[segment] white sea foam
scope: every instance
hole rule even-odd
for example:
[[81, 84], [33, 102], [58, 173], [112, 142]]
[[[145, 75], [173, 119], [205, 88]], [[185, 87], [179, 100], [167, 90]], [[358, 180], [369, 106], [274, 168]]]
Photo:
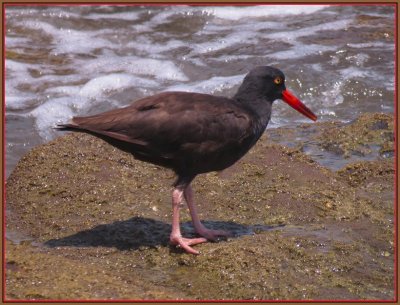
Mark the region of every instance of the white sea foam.
[[27, 65], [22, 64], [11, 60], [6, 60], [6, 73], [5, 90], [6, 94], [5, 99], [5, 103], [8, 110], [22, 110], [33, 104], [31, 101], [35, 99], [35, 95], [27, 91], [22, 91], [17, 88], [22, 84], [27, 84], [31, 83], [33, 79], [29, 74]]
[[28, 71], [28, 69], [32, 67], [32, 65], [8, 59], [5, 62], [5, 67], [11, 71], [16, 72], [24, 73]]
[[[387, 80], [384, 82], [385, 87], [384, 88], [389, 91], [393, 92], [395, 91], [395, 87], [394, 78]], [[397, 102], [399, 101], [395, 101], [395, 103]]]
[[[41, 137], [47, 140], [51, 139], [54, 135], [52, 128], [58, 123], [65, 122], [78, 113], [81, 113], [102, 101], [102, 98], [110, 92], [130, 87], [134, 85], [142, 87], [156, 87], [157, 81], [145, 79], [131, 75], [121, 74], [111, 74], [97, 77], [92, 79], [82, 86], [62, 86], [53, 88], [46, 91], [46, 93], [67, 93], [67, 97], [53, 98], [40, 105], [30, 112], [30, 116], [35, 117], [35, 123]], [[107, 102], [113, 103], [111, 100]]]
[[100, 49], [105, 46], [109, 44], [109, 40], [97, 37], [102, 32], [98, 31], [89, 32], [87, 31], [79, 31], [68, 28], [57, 28], [49, 23], [38, 21], [27, 20], [22, 22], [22, 26], [42, 31], [43, 32], [51, 37], [55, 46], [53, 50], [53, 54], [63, 53], [61, 54], [70, 53], [88, 53], [96, 49]]
[[213, 94], [227, 90], [228, 90], [241, 83], [245, 75], [237, 75], [225, 77], [213, 77], [209, 79], [189, 84], [180, 84], [169, 87], [164, 91], [178, 91], [193, 92]]
[[351, 19], [346, 19], [342, 20], [324, 23], [314, 26], [307, 27], [296, 30], [290, 31], [285, 30], [285, 31], [270, 33], [265, 36], [271, 39], [280, 40], [284, 41], [291, 42], [295, 40], [300, 37], [309, 36], [313, 35], [319, 31], [330, 30], [338, 30], [343, 29], [349, 26], [352, 21]]
[[192, 46], [192, 50], [191, 54], [202, 54], [210, 52], [222, 50], [232, 46], [233, 45], [242, 43], [251, 44], [259, 42], [251, 33], [243, 31], [239, 33], [234, 33], [223, 36], [221, 36], [214, 40]]
[[122, 72], [139, 75], [151, 76], [157, 79], [184, 81], [188, 80], [187, 76], [171, 61], [167, 60], [162, 60], [147, 58], [143, 58], [135, 56], [127, 56], [119, 57], [115, 55], [110, 56], [104, 56], [88, 61], [81, 61], [80, 64], [84, 72], [96, 75], [102, 73], [115, 73]]
[[5, 101], [6, 109], [8, 111], [25, 110], [28, 106], [33, 105], [35, 104], [35, 100], [36, 96], [29, 94], [23, 93], [19, 91], [9, 90], [8, 91], [6, 86], [7, 94]]
[[238, 20], [244, 18], [251, 18], [264, 17], [278, 15], [288, 15], [311, 14], [328, 7], [327, 5], [274, 5], [270, 5], [266, 4], [257, 6], [229, 7], [222, 6], [218, 7], [209, 8], [210, 12], [216, 17], [230, 20]]
[[26, 46], [26, 44], [30, 43], [31, 40], [27, 38], [16, 37], [12, 37], [6, 36], [5, 39], [5, 47], [9, 49], [11, 48], [15, 48], [22, 47]]
[[372, 77], [372, 72], [374, 75], [376, 74], [371, 71], [364, 70], [354, 67], [356, 66], [350, 66], [350, 67], [343, 69], [342, 69], [339, 71], [343, 79], [352, 79], [368, 77]]
[[111, 20], [113, 19], [122, 20], [126, 20], [130, 21], [137, 20], [140, 16], [140, 12], [136, 12], [131, 11], [127, 12], [119, 12], [117, 13], [113, 12], [108, 14], [94, 13], [89, 14], [85, 16], [85, 18], [90, 19], [96, 19], [94, 20], [103, 19]]
[[384, 49], [393, 50], [394, 48], [394, 44], [387, 43], [381, 42], [369, 42], [365, 43], [349, 43], [346, 45], [352, 48], [363, 49], [369, 48], [370, 50], [371, 48], [376, 49], [376, 48], [380, 49]]
[[6, 20], [12, 17], [13, 18], [27, 18], [33, 16], [37, 16], [38, 12], [38, 9], [31, 6], [31, 7], [24, 9], [11, 9], [9, 8], [5, 10], [6, 14]]
[[337, 117], [336, 112], [332, 110], [327, 109], [323, 109], [319, 111], [319, 114], [325, 116]]
[[363, 53], [359, 53], [354, 55], [348, 56], [347, 55], [346, 60], [352, 64], [354, 64], [357, 66], [362, 66], [368, 61], [370, 57], [368, 54]]
[[200, 6], [196, 7], [186, 6], [176, 6], [168, 7], [163, 11], [155, 15], [149, 23], [142, 24], [142, 26], [154, 27], [167, 21], [175, 15], [183, 15], [188, 16], [199, 15], [217, 18], [232, 21], [238, 21], [242, 19], [259, 18], [263, 18], [271, 16], [282, 16], [304, 14], [311, 14], [330, 6], [328, 5], [267, 5], [230, 6]]
[[137, 40], [129, 42], [126, 46], [127, 47], [131, 47], [137, 50], [144, 51], [145, 51], [150, 54], [159, 53], [167, 51], [170, 51], [177, 48], [186, 46], [188, 45], [180, 41], [172, 39], [164, 43], [157, 43], [145, 37], [139, 37]]
[[241, 32], [243, 31], [247, 32], [251, 31], [253, 35], [259, 35], [258, 31], [282, 29], [282, 23], [277, 22], [265, 21], [258, 21], [250, 20], [252, 21], [245, 20], [247, 21], [240, 21], [233, 23], [226, 24], [208, 23], [203, 27], [202, 33], [212, 34], [216, 33], [220, 33], [224, 31], [232, 31], [237, 30]]
[[300, 44], [296, 44], [295, 46], [287, 50], [269, 54], [266, 56], [276, 59], [284, 60], [285, 59], [296, 59], [311, 55], [315, 55], [320, 54], [323, 52], [332, 51], [336, 50], [337, 47], [333, 46], [323, 46], [315, 44], [306, 45]]
[[78, 95], [81, 89], [80, 86], [58, 86], [56, 87], [51, 87], [45, 90], [45, 93], [48, 94], [59, 94], [69, 96], [74, 96]]
[[148, 87], [153, 87], [157, 85], [156, 81], [141, 78], [126, 74], [118, 73], [120, 74], [114, 73], [116, 74], [111, 74], [94, 78], [88, 82], [80, 89], [79, 94], [84, 97], [95, 98], [100, 96], [108, 92], [113, 90], [117, 90], [133, 86]]
[[235, 6], [206, 6], [192, 7], [182, 6], [178, 8], [174, 6], [174, 10], [165, 11], [162, 13], [156, 15], [151, 22], [160, 23], [164, 22], [173, 15], [178, 13], [187, 15], [188, 16], [196, 14], [199, 14], [207, 16], [212, 16], [223, 19], [230, 20], [239, 20], [243, 18], [253, 18], [273, 16], [277, 15], [282, 16], [288, 15], [311, 14], [330, 6], [328, 5], [271, 5], [268, 4], [264, 5], [257, 5]]
[[314, 64], [310, 65], [313, 70], [317, 72], [323, 72], [323, 68], [321, 64], [319, 63]]
[[344, 99], [343, 95], [340, 93], [342, 93], [342, 89], [344, 85], [344, 82], [338, 80], [333, 83], [330, 87], [330, 89], [320, 93], [324, 98], [322, 99], [322, 103], [329, 107], [343, 103]]
[[[266, 29], [271, 26], [276, 26], [275, 24], [270, 22], [261, 25], [255, 24], [253, 29], [251, 29], [251, 25], [243, 26], [240, 31], [235, 32], [223, 36], [219, 36], [213, 40], [193, 46], [190, 55], [197, 54], [204, 54], [210, 52], [222, 50], [234, 45], [242, 43], [245, 44], [257, 44], [261, 38], [266, 38], [288, 42], [294, 44], [294, 47], [288, 50], [271, 54], [267, 56], [277, 59], [297, 58], [328, 51], [334, 50], [338, 47], [330, 46], [325, 46], [316, 44], [304, 45], [297, 42], [296, 39], [300, 37], [312, 35], [320, 31], [334, 28], [335, 30], [347, 27], [350, 24], [351, 20], [343, 20], [339, 21], [331, 22], [316, 26], [308, 27], [300, 30], [292, 31], [285, 31], [275, 32], [271, 34], [266, 34], [259, 30]], [[210, 30], [212, 32], [218, 28], [215, 24], [211, 27], [206, 27], [204, 32], [208, 32]]]
[[66, 122], [74, 115], [73, 108], [73, 100], [69, 97], [61, 97], [63, 98], [53, 99], [48, 101], [31, 111], [30, 115], [34, 117], [36, 126], [39, 133], [42, 138], [47, 140], [51, 139], [53, 134], [51, 129], [58, 123]]
[[71, 17], [80, 18], [81, 16], [80, 14], [76, 13], [66, 10], [63, 9], [63, 7], [53, 7], [49, 6], [46, 10], [41, 10], [40, 8], [36, 9], [37, 13], [43, 17], [48, 18], [66, 19], [70, 19]]

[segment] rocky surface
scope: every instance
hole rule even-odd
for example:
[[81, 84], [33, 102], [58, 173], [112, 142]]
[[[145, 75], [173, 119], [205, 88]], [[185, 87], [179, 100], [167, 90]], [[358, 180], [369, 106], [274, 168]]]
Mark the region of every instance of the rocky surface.
[[[101, 140], [87, 134], [71, 133], [36, 148], [23, 157], [7, 181], [6, 299], [72, 299], [76, 300], [121, 299], [183, 299], [188, 300], [221, 299], [312, 300], [349, 299], [390, 300], [394, 298], [394, 200], [393, 117], [381, 114], [366, 114], [350, 124], [319, 123], [317, 130], [306, 123], [299, 128], [304, 133], [312, 129], [313, 138], [319, 146], [345, 158], [357, 151], [368, 155], [370, 149], [381, 152], [375, 160], [352, 162], [336, 172], [320, 165], [303, 151], [304, 144], [289, 148], [268, 141], [268, 132], [242, 160], [226, 171], [198, 176], [193, 184], [201, 217], [209, 227], [229, 229], [236, 235], [230, 239], [194, 246], [202, 253], [198, 256], [187, 254], [169, 244], [171, 209], [171, 193], [174, 176], [171, 171], [135, 160], [131, 155], [117, 150]], [[186, 236], [194, 236], [188, 213], [184, 208], [181, 213], [183, 231]], [[294, 130], [283, 127], [277, 132], [288, 139]]]

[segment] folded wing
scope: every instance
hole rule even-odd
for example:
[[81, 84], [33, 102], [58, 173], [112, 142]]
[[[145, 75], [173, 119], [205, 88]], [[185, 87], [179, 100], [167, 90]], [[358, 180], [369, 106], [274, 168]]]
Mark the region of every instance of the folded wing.
[[[252, 128], [250, 118], [240, 109], [232, 106], [232, 100], [218, 98], [205, 94], [177, 92], [168, 92], [139, 100], [127, 107], [110, 111], [97, 115], [86, 117], [75, 117], [70, 124], [63, 126], [81, 129], [133, 144], [144, 152], [157, 154], [161, 157], [171, 158], [177, 155], [192, 152], [211, 153], [224, 147], [229, 147], [229, 141], [240, 146], [242, 140], [246, 140], [246, 135], [250, 133]], [[190, 102], [196, 96], [196, 103]]]

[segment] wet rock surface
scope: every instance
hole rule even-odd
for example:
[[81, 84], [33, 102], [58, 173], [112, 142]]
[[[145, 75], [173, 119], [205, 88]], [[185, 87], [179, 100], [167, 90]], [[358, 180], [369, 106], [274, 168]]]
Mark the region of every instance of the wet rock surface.
[[323, 148], [337, 152], [347, 158], [352, 154], [360, 155], [364, 156], [372, 153], [374, 149], [378, 151], [380, 156], [392, 157], [394, 154], [394, 132], [393, 119], [392, 115], [376, 113], [377, 114], [364, 114], [359, 117], [353, 122], [348, 123], [346, 126], [341, 126], [334, 128], [327, 129], [319, 136], [320, 144]]
[[[228, 229], [234, 233], [233, 238], [195, 246], [202, 254], [195, 257], [169, 245], [173, 173], [160, 167], [138, 161], [131, 156], [90, 135], [71, 133], [36, 148], [23, 157], [7, 181], [6, 299], [131, 299], [183, 299], [187, 300], [210, 299], [270, 300], [307, 299], [368, 299], [389, 300], [394, 298], [394, 159], [389, 155], [381, 154], [373, 160], [351, 162], [337, 171], [322, 166], [304, 152], [304, 142], [289, 148], [272, 142], [272, 135], [279, 135], [289, 140], [295, 129], [281, 128], [265, 135], [241, 161], [225, 171], [197, 176], [193, 184], [201, 218], [208, 227]], [[319, 123], [318, 130], [312, 125], [304, 124], [297, 129], [304, 133], [310, 132], [317, 146], [327, 148], [335, 145], [344, 151], [352, 151], [374, 145], [393, 151], [393, 117], [380, 114], [368, 114], [349, 124]], [[182, 208], [181, 216], [184, 236], [194, 236], [188, 211]], [[345, 152], [337, 151], [338, 155], [344, 158]]]

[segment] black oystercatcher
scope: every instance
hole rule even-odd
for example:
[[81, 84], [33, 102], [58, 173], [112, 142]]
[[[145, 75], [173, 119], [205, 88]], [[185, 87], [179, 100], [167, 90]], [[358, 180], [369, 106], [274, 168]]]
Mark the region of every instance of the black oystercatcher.
[[[317, 120], [317, 116], [285, 88], [285, 75], [278, 69], [266, 65], [254, 69], [247, 75], [233, 98], [228, 98], [197, 93], [175, 92], [167, 92], [141, 99], [126, 107], [87, 117], [74, 117], [71, 123], [59, 125], [60, 128], [87, 132], [103, 139], [115, 146], [131, 153], [138, 159], [170, 168], [176, 173], [177, 177], [172, 194], [173, 215], [170, 242], [174, 245], [182, 247], [187, 253], [198, 254], [193, 245], [215, 239], [219, 236], [229, 236], [229, 232], [207, 229], [200, 221], [193, 199], [193, 192], [190, 184], [196, 175], [212, 171], [220, 171], [230, 166], [240, 159], [257, 141], [265, 129], [270, 119], [272, 104], [276, 99], [281, 99], [312, 120]], [[196, 233], [202, 237], [190, 239], [182, 237], [180, 229], [179, 216], [180, 205], [185, 198], [188, 205]]]

